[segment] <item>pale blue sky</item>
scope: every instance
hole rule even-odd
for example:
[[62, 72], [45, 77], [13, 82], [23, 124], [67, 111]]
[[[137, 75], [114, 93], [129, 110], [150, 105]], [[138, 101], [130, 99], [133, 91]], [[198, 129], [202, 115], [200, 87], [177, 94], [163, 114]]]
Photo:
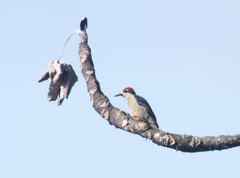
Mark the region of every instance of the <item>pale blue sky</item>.
[[79, 21], [86, 15], [89, 23], [88, 34], [97, 76], [103, 92], [108, 96], [113, 105], [125, 111], [130, 112], [124, 99], [112, 97], [125, 87], [132, 86], [138, 94], [146, 98], [154, 111], [161, 129], [165, 131], [181, 134], [189, 134], [197, 136], [207, 136], [230, 135], [240, 133], [240, 55], [239, 51], [240, 41], [240, 2], [231, 0], [226, 1], [212, 0], [192, 1], [188, 0], [176, 1], [145, 1], [141, 0], [135, 1], [60, 1], [9, 0], [0, 3], [0, 19], [1, 23], [0, 44], [1, 104], [0, 131], [0, 178], [73, 178], [77, 177], [94, 178], [98, 177], [111, 178], [133, 177], [144, 178], [171, 177], [190, 178], [223, 178], [227, 177], [239, 178], [240, 147], [228, 150], [189, 154], [158, 146], [149, 141], [111, 126], [95, 112], [91, 105], [85, 82], [80, 71], [80, 64], [78, 56], [78, 46], [80, 39], [76, 34], [71, 38], [64, 51], [62, 60], [72, 64], [79, 78], [72, 90], [69, 99], [64, 101], [62, 107], [57, 107], [57, 102], [47, 102], [47, 96], [49, 81], [40, 84], [37, 82], [46, 68], [45, 64], [57, 58], [66, 39], [72, 31], [79, 28]]

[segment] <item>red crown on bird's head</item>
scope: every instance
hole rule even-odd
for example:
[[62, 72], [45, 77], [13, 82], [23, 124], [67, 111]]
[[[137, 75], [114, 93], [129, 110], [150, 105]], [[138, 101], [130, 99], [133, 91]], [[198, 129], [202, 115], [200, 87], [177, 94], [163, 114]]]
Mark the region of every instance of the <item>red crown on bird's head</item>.
[[122, 92], [128, 93], [132, 93], [135, 94], [135, 93], [134, 89], [130, 87], [127, 87], [123, 89]]

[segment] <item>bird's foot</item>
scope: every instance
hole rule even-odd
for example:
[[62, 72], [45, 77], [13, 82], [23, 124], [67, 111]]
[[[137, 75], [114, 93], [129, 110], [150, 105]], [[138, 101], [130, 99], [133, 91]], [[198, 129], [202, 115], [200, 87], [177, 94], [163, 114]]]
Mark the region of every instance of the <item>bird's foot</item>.
[[137, 116], [135, 116], [133, 117], [139, 121], [144, 121], [142, 119]]

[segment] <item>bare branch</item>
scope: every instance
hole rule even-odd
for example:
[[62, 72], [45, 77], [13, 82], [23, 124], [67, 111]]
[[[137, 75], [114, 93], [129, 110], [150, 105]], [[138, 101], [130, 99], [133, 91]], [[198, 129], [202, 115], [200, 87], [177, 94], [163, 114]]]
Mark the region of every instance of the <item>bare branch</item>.
[[153, 129], [149, 127], [147, 123], [135, 120], [133, 117], [120, 110], [112, 105], [107, 97], [103, 93], [100, 88], [100, 84], [96, 78], [95, 71], [92, 59], [90, 46], [89, 48], [88, 43], [88, 37], [86, 33], [86, 29], [85, 27], [81, 34], [82, 39], [80, 45], [79, 49], [79, 53], [81, 65], [81, 71], [86, 82], [93, 106], [96, 111], [112, 125], [123, 130], [136, 134], [149, 139], [153, 142], [159, 145], [181, 151], [186, 152], [195, 152], [217, 150], [221, 150], [230, 148], [240, 146], [240, 134], [232, 136], [206, 137], [197, 137], [189, 135], [183, 135], [168, 133], [158, 129]]

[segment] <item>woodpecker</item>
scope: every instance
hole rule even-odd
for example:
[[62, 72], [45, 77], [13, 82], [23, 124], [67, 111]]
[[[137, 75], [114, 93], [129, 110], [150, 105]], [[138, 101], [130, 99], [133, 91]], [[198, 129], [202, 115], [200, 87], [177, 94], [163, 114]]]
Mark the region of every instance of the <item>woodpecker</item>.
[[138, 120], [148, 123], [150, 126], [151, 127], [155, 129], [159, 128], [158, 124], [157, 123], [156, 118], [148, 102], [142, 97], [136, 94], [133, 88], [129, 87], [127, 87], [123, 89], [120, 94], [115, 95], [115, 97], [120, 96], [124, 96], [122, 97], [126, 98], [128, 105], [135, 118]]

